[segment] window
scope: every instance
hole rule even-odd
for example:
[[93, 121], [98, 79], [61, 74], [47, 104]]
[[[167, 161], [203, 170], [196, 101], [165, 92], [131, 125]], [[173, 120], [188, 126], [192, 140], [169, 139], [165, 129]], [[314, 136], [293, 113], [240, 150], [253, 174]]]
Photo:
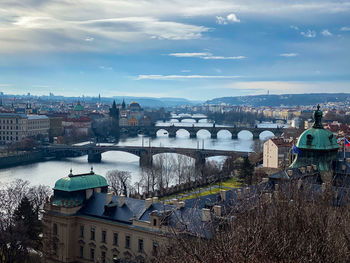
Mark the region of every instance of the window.
[[90, 248], [90, 260], [94, 260], [95, 256], [95, 252], [94, 248]]
[[84, 247], [82, 246], [80, 246], [80, 258], [83, 258], [84, 256]]
[[53, 254], [56, 255], [57, 255], [57, 249], [58, 251], [57, 247], [57, 243], [55, 242], [53, 242]]
[[93, 240], [95, 240], [95, 228], [93, 227], [91, 227], [91, 235], [90, 239]]
[[153, 242], [153, 255], [156, 256], [157, 256], [158, 248], [158, 243], [157, 242]]
[[125, 239], [125, 248], [130, 248], [130, 236], [126, 236]]
[[80, 237], [83, 238], [84, 238], [84, 225], [81, 225], [80, 228]]
[[113, 245], [117, 246], [118, 244], [118, 233], [114, 233], [113, 236]]
[[56, 223], [54, 223], [53, 226], [53, 235], [55, 235], [56, 236], [58, 232], [58, 228]]
[[102, 231], [102, 237], [101, 238], [103, 243], [106, 243], [106, 231]]
[[138, 250], [139, 252], [143, 252], [143, 245], [144, 247], [143, 239], [139, 239], [138, 242]]
[[157, 219], [153, 219], [153, 226], [157, 226]]
[[107, 252], [103, 251], [101, 253], [101, 261], [102, 263], [106, 263], [106, 253]]

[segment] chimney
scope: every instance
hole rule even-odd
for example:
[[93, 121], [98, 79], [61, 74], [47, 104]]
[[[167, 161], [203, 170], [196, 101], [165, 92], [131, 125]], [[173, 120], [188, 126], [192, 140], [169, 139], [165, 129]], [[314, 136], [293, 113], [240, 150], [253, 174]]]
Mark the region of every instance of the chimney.
[[269, 179], [268, 177], [264, 177], [264, 179], [263, 177], [261, 183], [266, 183], [270, 180]]
[[238, 201], [239, 200], [243, 199], [242, 198], [242, 190], [241, 189], [237, 189], [236, 193]]
[[313, 164], [312, 167], [315, 172], [317, 169], [317, 165]]
[[147, 198], [145, 201], [145, 208], [148, 209], [152, 204], [152, 198]]
[[311, 166], [307, 166], [307, 172], [310, 173], [311, 171], [312, 166], [311, 168]]
[[300, 167], [302, 168], [299, 168], [302, 174], [306, 173], [305, 172], [305, 167]]
[[184, 201], [180, 201], [176, 203], [177, 210], [178, 209], [179, 209], [185, 206], [185, 202]]
[[299, 189], [300, 189], [302, 185], [302, 181], [300, 178], [297, 183], [298, 190]]
[[125, 199], [126, 199], [125, 195], [121, 194], [123, 195], [120, 195], [120, 207], [122, 207], [125, 203]]
[[214, 207], [213, 205], [214, 214], [219, 217], [223, 216], [222, 215], [222, 207], [219, 205], [215, 205]]
[[350, 163], [350, 158], [346, 158], [346, 162], [349, 163]]
[[244, 190], [244, 195], [247, 196], [250, 194], [250, 188], [249, 187], [245, 187]]
[[274, 185], [274, 190], [277, 191], [279, 190], [279, 185], [277, 184]]
[[152, 199], [152, 203], [158, 203], [159, 202], [159, 198], [157, 197], [153, 197]]
[[267, 202], [271, 202], [272, 198], [272, 194], [270, 193], [264, 193], [263, 197], [264, 195], [264, 200]]
[[226, 201], [226, 191], [224, 190], [220, 190], [220, 194], [221, 200]]
[[207, 222], [211, 220], [211, 218], [210, 209], [204, 208], [202, 208], [202, 220], [203, 222]]
[[112, 194], [113, 196], [112, 192], [108, 192], [106, 195], [106, 204], [109, 204], [112, 200]]
[[292, 176], [293, 174], [293, 170], [290, 169], [288, 170], [287, 171], [288, 176]]
[[323, 194], [326, 190], [326, 183], [322, 183], [322, 185], [321, 187]]
[[345, 171], [346, 169], [346, 165], [344, 164], [342, 164], [342, 170]]

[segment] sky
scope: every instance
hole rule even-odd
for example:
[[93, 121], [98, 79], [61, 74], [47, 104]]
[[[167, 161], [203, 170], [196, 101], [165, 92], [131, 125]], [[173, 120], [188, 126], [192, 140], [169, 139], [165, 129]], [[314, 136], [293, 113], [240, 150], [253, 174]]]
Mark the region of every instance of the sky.
[[314, 0], [236, 0], [98, 0], [0, 0], [0, 89], [3, 93], [46, 95], [51, 92], [56, 95], [75, 96], [103, 96], [180, 97], [195, 100], [204, 100], [218, 97], [267, 94], [330, 92], [350, 92], [350, 1]]

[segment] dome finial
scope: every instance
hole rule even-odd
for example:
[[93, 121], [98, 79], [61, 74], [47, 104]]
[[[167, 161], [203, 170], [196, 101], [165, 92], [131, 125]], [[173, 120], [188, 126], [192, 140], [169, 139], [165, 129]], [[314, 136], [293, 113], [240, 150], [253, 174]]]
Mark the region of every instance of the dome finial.
[[69, 175], [70, 177], [73, 176], [72, 172], [72, 168], [70, 168], [70, 172]]
[[93, 174], [94, 174], [93, 167], [92, 165], [91, 168], [90, 173]]
[[323, 113], [322, 112], [320, 109], [320, 105], [318, 103], [317, 108], [317, 109], [314, 113], [314, 119], [315, 121], [312, 127], [316, 129], [323, 129], [322, 120]]

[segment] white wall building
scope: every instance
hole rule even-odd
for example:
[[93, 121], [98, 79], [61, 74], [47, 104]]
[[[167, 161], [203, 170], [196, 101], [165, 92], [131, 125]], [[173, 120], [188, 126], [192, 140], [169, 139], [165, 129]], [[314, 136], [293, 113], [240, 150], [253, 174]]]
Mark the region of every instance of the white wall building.
[[0, 113], [0, 143], [6, 143], [19, 142], [26, 137], [35, 137], [39, 134], [47, 138], [50, 126], [49, 118], [44, 115], [29, 115], [13, 113]]

